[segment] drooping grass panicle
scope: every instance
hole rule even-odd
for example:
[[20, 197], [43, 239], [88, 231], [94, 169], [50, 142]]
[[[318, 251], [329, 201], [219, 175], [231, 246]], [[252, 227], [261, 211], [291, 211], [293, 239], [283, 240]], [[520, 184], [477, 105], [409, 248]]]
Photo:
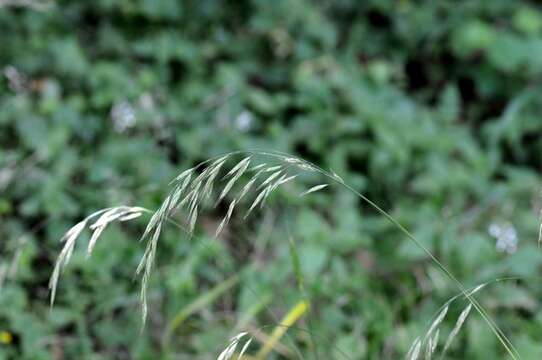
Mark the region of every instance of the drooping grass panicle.
[[61, 241], [66, 243], [65, 244], [58, 257], [56, 261], [54, 269], [49, 281], [50, 297], [50, 302], [51, 306], [53, 305], [55, 300], [58, 281], [61, 270], [66, 266], [69, 261], [74, 248], [76, 239], [85, 228], [87, 224], [87, 218], [74, 226], [62, 237]]
[[[62, 237], [60, 241], [65, 243], [57, 259], [51, 276], [49, 281], [50, 297], [50, 304], [53, 305], [55, 300], [60, 273], [66, 267], [70, 260], [74, 250], [76, 241], [82, 232], [88, 227], [93, 232], [87, 248], [87, 256], [90, 256], [95, 246], [97, 241], [102, 233], [108, 225], [115, 221], [122, 222], [131, 220], [140, 217], [143, 213], [149, 210], [135, 206], [119, 206], [117, 207], [107, 208], [99, 210], [91, 214], [68, 230]], [[89, 224], [95, 217], [99, 217], [94, 223], [89, 226]]]
[[[440, 329], [439, 327], [445, 318], [452, 303], [461, 298], [466, 298], [475, 294], [489, 284], [491, 282], [487, 282], [478, 285], [467, 291], [466, 294], [461, 293], [449, 299], [441, 307], [423, 337], [417, 337], [411, 346], [411, 350], [418, 341], [421, 347], [425, 346], [426, 351], [424, 356], [427, 358], [432, 356], [436, 350], [438, 338], [440, 333]], [[470, 301], [460, 314], [453, 329], [448, 336], [447, 340], [441, 354], [442, 357], [449, 348], [453, 340], [458, 334], [463, 324], [467, 318], [473, 306], [473, 305]], [[494, 279], [495, 282], [506, 279]]]
[[[319, 167], [299, 158], [276, 151], [238, 151], [213, 159], [207, 160], [188, 170], [183, 172], [172, 181], [175, 185], [164, 201], [161, 207], [154, 214], [149, 222], [142, 239], [147, 239], [147, 245], [138, 269], [138, 273], [144, 269], [142, 283], [141, 295], [143, 308], [143, 321], [146, 316], [146, 290], [156, 252], [158, 239], [164, 224], [168, 220], [171, 213], [187, 205], [187, 213], [186, 219], [192, 231], [197, 221], [198, 215], [202, 209], [205, 199], [212, 197], [213, 187], [220, 176], [221, 169], [228, 159], [241, 154], [255, 155], [271, 158], [280, 164], [270, 166], [258, 164], [249, 169], [248, 166], [244, 171], [257, 171], [256, 175], [247, 183], [237, 198], [233, 206], [238, 207], [241, 198], [251, 192], [256, 194], [245, 217], [249, 215], [258, 205], [262, 206], [270, 193], [291, 175], [285, 176], [292, 167], [305, 171], [318, 173], [343, 186], [368, 204], [389, 221], [405, 236], [423, 250], [430, 259], [461, 291], [475, 310], [481, 315], [507, 352], [514, 359], [519, 359], [519, 354], [513, 345], [483, 308], [464, 287], [460, 281], [411, 233], [387, 212], [358, 191], [346, 183], [335, 173], [326, 171]], [[65, 264], [73, 252], [74, 242], [72, 235], [76, 233], [77, 227], [66, 238], [66, 244], [60, 255], [51, 278], [53, 298], [60, 270]], [[410, 355], [417, 359], [424, 339], [419, 338], [411, 349]], [[322, 184], [305, 191], [304, 195], [323, 189], [328, 184]], [[255, 178], [260, 174], [271, 174], [260, 183]], [[230, 176], [234, 176], [238, 172], [234, 171]], [[231, 188], [224, 197], [231, 193]], [[97, 225], [96, 229], [104, 230]], [[194, 178], [196, 172], [200, 173]]]
[[[227, 180], [216, 199], [214, 203], [215, 207], [229, 195], [233, 198], [230, 202], [226, 215], [222, 219], [215, 233], [215, 237], [219, 235], [230, 220], [234, 210], [249, 193], [255, 191], [257, 194], [245, 216], [250, 215], [257, 206], [263, 206], [268, 196], [280, 186], [295, 179], [299, 174], [289, 174], [284, 165], [268, 165], [264, 163], [253, 165], [253, 156], [246, 156], [238, 162], [222, 176], [221, 171], [225, 166], [226, 162], [231, 158], [231, 153], [211, 161], [207, 161], [181, 173], [172, 183], [173, 187], [158, 210], [153, 215], [141, 239], [148, 239], [146, 248], [135, 274], [143, 273], [141, 294], [143, 311], [143, 321], [145, 321], [146, 307], [146, 290], [155, 258], [158, 240], [163, 226], [159, 226], [168, 220], [171, 215], [180, 209], [186, 209], [186, 220], [189, 235], [193, 233], [200, 213], [205, 206], [206, 200], [212, 197], [214, 187], [218, 185], [218, 179]], [[234, 188], [244, 174], [255, 171], [239, 192], [233, 193]], [[197, 176], [193, 176], [196, 171], [200, 172]], [[261, 180], [263, 174], [268, 175]], [[148, 238], [152, 232], [152, 237]]]
[[112, 208], [102, 213], [102, 214], [89, 228], [94, 231], [89, 242], [87, 252], [87, 257], [91, 255], [92, 252], [97, 241], [101, 234], [110, 223], [118, 220], [121, 222], [126, 221], [137, 218], [142, 215], [143, 208], [135, 207], [120, 206], [118, 207]]

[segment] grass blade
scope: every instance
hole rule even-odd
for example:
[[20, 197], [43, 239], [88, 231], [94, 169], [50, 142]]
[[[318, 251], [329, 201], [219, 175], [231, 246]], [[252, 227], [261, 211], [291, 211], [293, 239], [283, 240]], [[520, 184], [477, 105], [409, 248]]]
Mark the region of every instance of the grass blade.
[[281, 321], [280, 324], [275, 329], [267, 342], [265, 343], [256, 356], [256, 360], [263, 360], [273, 349], [275, 345], [291, 326], [309, 309], [309, 305], [304, 299], [295, 305], [287, 314]]
[[164, 344], [168, 346], [173, 333], [187, 318], [209, 305], [213, 302], [221, 295], [237, 284], [239, 282], [240, 278], [239, 274], [235, 274], [217, 285], [207, 292], [201, 295], [191, 303], [178, 311], [177, 313], [169, 323], [164, 336]]

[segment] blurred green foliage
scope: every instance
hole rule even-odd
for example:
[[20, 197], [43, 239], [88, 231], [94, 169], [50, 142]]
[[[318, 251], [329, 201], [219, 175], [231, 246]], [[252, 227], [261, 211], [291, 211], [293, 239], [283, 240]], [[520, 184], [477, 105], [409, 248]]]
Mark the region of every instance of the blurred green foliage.
[[[144, 247], [137, 242], [145, 222], [109, 227], [89, 261], [80, 250], [61, 279], [57, 305], [49, 312], [47, 284], [62, 234], [80, 219], [99, 208], [124, 204], [157, 208], [175, 174], [201, 160], [236, 149], [267, 148], [294, 153], [340, 174], [349, 184], [392, 213], [468, 286], [503, 276], [527, 276], [524, 280], [497, 283], [480, 293], [480, 299], [526, 359], [542, 359], [542, 314], [539, 278], [542, 255], [536, 246], [542, 152], [542, 10], [537, 1], [411, 1], [407, 0], [265, 1], [96, 0], [87, 2], [57, 1], [43, 8], [0, 7], [0, 257], [3, 285], [0, 295], [0, 331], [11, 334], [0, 345], [0, 359], [153, 359], [163, 355], [178, 359], [209, 359], [218, 354], [239, 325], [256, 327], [272, 324], [300, 300], [287, 237], [294, 238], [306, 289], [312, 301], [310, 328], [320, 341], [317, 348], [324, 358], [340, 358], [333, 345], [356, 359], [399, 358], [417, 335], [422, 334], [438, 307], [457, 292], [418, 249], [366, 205], [339, 187], [298, 199], [302, 184], [271, 199], [271, 205], [250, 222], [235, 217], [224, 241], [210, 241], [213, 232], [201, 226], [198, 241], [187, 241], [172, 227], [163, 236], [151, 288], [149, 321], [142, 336], [139, 332], [138, 288], [132, 277]], [[449, 354], [450, 358], [490, 359], [505, 355], [485, 323], [474, 313]], [[161, 343], [170, 320], [189, 304], [237, 272], [243, 276], [238, 286], [184, 322], [167, 348]], [[487, 227], [510, 223], [517, 232], [518, 246], [513, 255], [498, 251]], [[282, 344], [306, 351], [312, 339], [293, 329]], [[221, 211], [205, 214], [208, 224], [219, 222]], [[457, 316], [462, 306], [450, 310]]]

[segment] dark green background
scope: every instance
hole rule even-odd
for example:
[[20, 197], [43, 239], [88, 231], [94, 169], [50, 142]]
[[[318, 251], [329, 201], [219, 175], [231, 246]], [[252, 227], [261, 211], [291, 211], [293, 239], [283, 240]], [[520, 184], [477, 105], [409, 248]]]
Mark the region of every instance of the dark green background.
[[[41, 8], [0, 7], [0, 267], [7, 269], [20, 248], [15, 271], [9, 272], [0, 294], [0, 330], [14, 335], [14, 342], [0, 345], [0, 359], [152, 359], [170, 354], [174, 359], [213, 359], [234, 334], [236, 323], [264, 298], [270, 297], [269, 309], [260, 311], [250, 323], [255, 327], [274, 323], [300, 299], [294, 279], [287, 238], [287, 226], [297, 245], [307, 289], [312, 299], [311, 330], [321, 339], [318, 349], [322, 358], [341, 358], [330, 350], [335, 344], [354, 359], [389, 359], [403, 356], [415, 336], [423, 333], [436, 309], [457, 291], [429, 260], [380, 215], [338, 186], [300, 199], [297, 194], [315, 183], [305, 179], [271, 197], [269, 205], [247, 222], [235, 215], [228, 237], [209, 243], [212, 232], [204, 225], [217, 223], [224, 209], [206, 212], [198, 228], [199, 240], [187, 241], [172, 227], [163, 235], [150, 291], [149, 321], [142, 335], [139, 331], [138, 283], [131, 280], [144, 247], [138, 242], [145, 220], [108, 228], [88, 261], [81, 246], [61, 279], [57, 303], [49, 313], [47, 281], [60, 248], [58, 240], [70, 226], [98, 208], [127, 204], [157, 208], [168, 189], [167, 184], [177, 173], [208, 157], [239, 149], [262, 148], [291, 152], [332, 170], [407, 226], [467, 287], [502, 276], [522, 276], [527, 278], [488, 286], [478, 297], [526, 359], [542, 359], [542, 319], [540, 273], [542, 254], [536, 244], [541, 197], [542, 133], [542, 9], [538, 1], [383, 1], [266, 1], [97, 0], [93, 1], [54, 1]], [[472, 313], [448, 358], [491, 359], [505, 357], [501, 347], [479, 315]], [[238, 286], [191, 318], [177, 330], [168, 351], [160, 345], [168, 321], [186, 305], [228, 277], [249, 267]], [[511, 224], [518, 232], [518, 250], [512, 255], [498, 252], [488, 230], [489, 224]], [[293, 331], [283, 345], [306, 351], [307, 335]], [[449, 331], [465, 302], [454, 305], [442, 331]], [[124, 127], [114, 120], [120, 108], [131, 123]]]

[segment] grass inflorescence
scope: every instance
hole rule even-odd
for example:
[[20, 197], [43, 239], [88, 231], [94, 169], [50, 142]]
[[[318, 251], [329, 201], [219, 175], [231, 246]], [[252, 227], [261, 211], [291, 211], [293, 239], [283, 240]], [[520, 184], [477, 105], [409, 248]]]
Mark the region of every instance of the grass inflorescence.
[[[170, 189], [159, 208], [154, 212], [144, 208], [135, 206], [122, 206], [103, 209], [90, 215], [68, 230], [62, 238], [64, 245], [56, 262], [50, 281], [51, 297], [51, 306], [54, 302], [60, 273], [69, 262], [75, 247], [76, 240], [85, 229], [91, 230], [92, 234], [87, 247], [87, 256], [91, 255], [96, 244], [106, 227], [113, 222], [121, 222], [139, 218], [144, 212], [152, 215], [140, 240], [147, 243], [143, 254], [135, 273], [141, 277], [141, 288], [140, 295], [143, 325], [147, 317], [147, 292], [161, 232], [174, 215], [182, 212], [182, 228], [192, 237], [201, 212], [208, 208], [216, 207], [224, 202], [227, 209], [215, 232], [215, 237], [219, 237], [235, 212], [242, 208], [247, 208], [242, 217], [247, 218], [255, 211], [264, 207], [269, 196], [279, 187], [295, 180], [304, 173], [311, 173], [323, 177], [326, 181], [314, 185], [299, 194], [305, 196], [327, 188], [332, 183], [338, 184], [355, 194], [388, 220], [404, 235], [422, 249], [431, 260], [449, 279], [460, 291], [460, 295], [466, 299], [467, 305], [460, 314], [442, 349], [444, 355], [473, 308], [481, 315], [509, 355], [514, 359], [520, 359], [519, 354], [511, 342], [491, 318], [482, 306], [473, 296], [483, 285], [468, 291], [447, 268], [405, 228], [390, 215], [369, 199], [344, 182], [342, 178], [332, 171], [327, 171], [303, 159], [279, 152], [259, 151], [239, 151], [210, 159], [180, 173], [170, 184]], [[407, 359], [418, 359], [423, 353], [426, 358], [431, 358], [438, 348], [441, 324], [448, 314], [449, 306], [457, 297], [453, 297], [443, 306], [425, 334], [415, 339], [407, 354]], [[242, 332], [233, 338], [223, 352], [219, 355], [219, 359], [228, 360], [249, 333]], [[244, 343], [238, 358], [242, 357], [250, 345], [250, 339]], [[297, 267], [299, 261], [295, 252]]]

